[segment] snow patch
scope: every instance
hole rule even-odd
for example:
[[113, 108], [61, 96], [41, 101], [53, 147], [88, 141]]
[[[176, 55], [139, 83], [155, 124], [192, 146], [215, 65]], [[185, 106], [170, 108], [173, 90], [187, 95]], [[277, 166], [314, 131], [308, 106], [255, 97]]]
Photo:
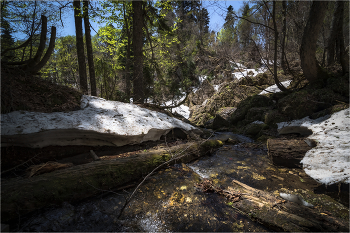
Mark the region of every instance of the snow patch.
[[[276, 83], [275, 85], [273, 85], [267, 88], [261, 92], [260, 91], [259, 95], [263, 95], [271, 92], [274, 93], [280, 92], [281, 90], [277, 87]], [[288, 80], [280, 83], [283, 85], [286, 89], [289, 86], [292, 80]]]
[[350, 108], [340, 111], [339, 112], [313, 120], [308, 117], [290, 122], [284, 122], [278, 123], [278, 130], [282, 130], [283, 127], [292, 127], [299, 126], [306, 127], [314, 133], [307, 138], [315, 140], [317, 142], [317, 146], [308, 151], [301, 162], [303, 164], [303, 168], [308, 175], [321, 183], [328, 185], [340, 182], [350, 183], [350, 118], [349, 114]]

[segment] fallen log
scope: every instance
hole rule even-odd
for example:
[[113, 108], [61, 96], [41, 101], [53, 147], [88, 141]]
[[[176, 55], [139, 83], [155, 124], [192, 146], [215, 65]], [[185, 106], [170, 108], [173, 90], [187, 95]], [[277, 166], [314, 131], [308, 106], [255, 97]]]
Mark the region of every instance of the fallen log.
[[271, 229], [277, 231], [302, 232], [315, 231], [342, 231], [349, 232], [349, 222], [347, 218], [343, 219], [323, 214], [319, 209], [309, 207], [293, 202], [284, 200], [268, 192], [256, 189], [242, 183], [236, 180], [232, 181], [233, 186], [228, 188], [227, 192], [236, 193], [242, 193], [242, 197], [240, 201], [233, 203], [233, 207], [237, 209], [242, 213], [256, 220]]
[[310, 143], [309, 139], [304, 140], [300, 139], [292, 139], [288, 140], [284, 139], [268, 139], [267, 144], [268, 150], [268, 154], [270, 158], [274, 165], [287, 167], [290, 168], [302, 168], [302, 164], [300, 162], [304, 157], [306, 152], [316, 146], [315, 143]]
[[204, 142], [192, 142], [172, 147], [168, 149], [150, 150], [130, 157], [113, 160], [103, 160], [59, 170], [28, 178], [19, 178], [3, 181], [1, 187], [1, 222], [5, 223], [16, 217], [53, 204], [60, 204], [66, 201], [71, 202], [94, 196], [104, 190], [109, 190], [139, 179], [146, 175], [161, 164], [174, 158], [179, 157], [180, 159], [173, 162], [186, 163], [198, 158], [209, 153], [224, 144], [218, 140], [208, 140]]

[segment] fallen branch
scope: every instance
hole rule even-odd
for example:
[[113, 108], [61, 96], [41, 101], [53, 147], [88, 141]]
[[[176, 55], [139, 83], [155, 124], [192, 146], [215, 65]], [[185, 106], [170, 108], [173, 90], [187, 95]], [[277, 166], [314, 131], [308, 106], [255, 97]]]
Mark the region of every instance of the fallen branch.
[[[77, 201], [97, 195], [103, 190], [108, 190], [123, 186], [140, 179], [143, 175], [153, 171], [166, 161], [169, 164], [178, 161], [182, 163], [186, 163], [205, 155], [212, 149], [222, 146], [222, 142], [215, 140], [207, 140], [204, 142], [197, 142], [179, 145], [170, 148], [172, 153], [178, 156], [172, 157], [166, 149], [152, 150], [128, 157], [112, 160], [103, 160], [71, 167], [27, 178], [20, 178], [5, 180], [2, 181], [1, 190], [1, 207], [2, 221], [6, 222], [17, 217], [16, 206], [20, 207], [19, 212], [21, 215], [53, 204], [60, 204], [66, 201]], [[183, 155], [186, 150], [186, 156]]]

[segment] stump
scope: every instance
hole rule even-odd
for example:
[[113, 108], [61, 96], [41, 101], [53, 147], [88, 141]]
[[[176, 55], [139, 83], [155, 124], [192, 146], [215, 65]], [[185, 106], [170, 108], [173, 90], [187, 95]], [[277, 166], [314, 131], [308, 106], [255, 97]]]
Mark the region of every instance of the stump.
[[290, 168], [302, 168], [300, 162], [304, 157], [306, 152], [315, 146], [315, 143], [311, 142], [307, 139], [272, 139], [268, 139], [267, 144], [268, 150], [268, 154], [270, 158], [274, 165], [287, 167]]

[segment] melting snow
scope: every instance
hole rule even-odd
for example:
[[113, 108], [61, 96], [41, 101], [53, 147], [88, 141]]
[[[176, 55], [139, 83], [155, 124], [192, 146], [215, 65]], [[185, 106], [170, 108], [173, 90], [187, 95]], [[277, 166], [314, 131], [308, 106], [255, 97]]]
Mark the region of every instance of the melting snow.
[[[276, 83], [275, 85], [273, 85], [267, 88], [263, 91], [258, 94], [261, 95], [266, 94], [271, 92], [273, 93], [276, 93], [282, 91], [277, 87]], [[282, 84], [282, 85], [287, 88], [290, 84], [292, 80], [288, 80], [280, 83]]]
[[81, 102], [81, 110], [69, 112], [63, 112], [43, 113], [37, 112], [17, 111], [6, 114], [2, 114], [1, 130], [3, 135], [29, 134], [46, 130], [61, 129], [70, 129], [93, 130], [97, 132], [103, 133], [107, 132], [112, 134], [127, 135], [134, 135], [147, 134], [151, 129], [182, 128], [185, 130], [192, 130], [194, 127], [175, 118], [170, 117], [165, 114], [145, 109], [133, 104], [124, 103], [116, 101], [108, 101], [104, 99], [96, 97], [83, 95]]
[[278, 129], [288, 126], [303, 126], [313, 131], [313, 134], [307, 138], [309, 138], [317, 141], [317, 146], [308, 151], [301, 162], [306, 173], [319, 182], [328, 185], [340, 182], [350, 183], [350, 119], [349, 112], [350, 108], [349, 108], [333, 114], [333, 115], [312, 120], [308, 117], [290, 122], [282, 122], [278, 124]]

